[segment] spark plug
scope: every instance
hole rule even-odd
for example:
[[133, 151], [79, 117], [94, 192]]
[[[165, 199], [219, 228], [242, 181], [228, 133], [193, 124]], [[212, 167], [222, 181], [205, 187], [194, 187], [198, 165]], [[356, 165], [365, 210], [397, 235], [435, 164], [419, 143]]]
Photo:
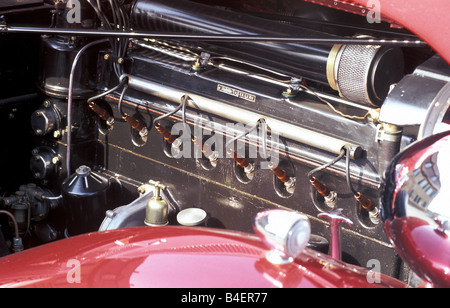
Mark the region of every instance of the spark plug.
[[287, 172], [283, 169], [278, 166], [275, 166], [273, 162], [270, 162], [268, 166], [281, 182], [283, 182], [285, 186], [287, 192], [292, 193], [293, 193], [296, 185], [296, 179], [297, 178], [288, 176]]
[[155, 124], [155, 126], [156, 130], [163, 136], [164, 140], [168, 142], [169, 144], [173, 144], [176, 139], [176, 137], [172, 135], [170, 131], [160, 123], [159, 122]]
[[138, 132], [141, 137], [146, 137], [148, 134], [148, 129], [138, 120], [132, 117], [125, 113], [125, 114], [123, 117], [123, 118], [132, 128]]
[[210, 160], [212, 162], [216, 162], [218, 159], [218, 153], [217, 151], [213, 151], [210, 146], [205, 143], [202, 143], [202, 140], [196, 136], [195, 135], [192, 139], [192, 141], [196, 147], [201, 148], [202, 153], [204, 154], [206, 158]]
[[181, 139], [176, 137], [177, 136], [172, 135], [170, 131], [160, 123], [158, 122], [156, 123], [155, 124], [155, 128], [163, 137], [166, 142], [171, 145], [172, 151], [172, 156], [177, 157], [181, 151], [182, 142]]
[[362, 207], [365, 210], [369, 213], [369, 216], [373, 223], [378, 223], [380, 219], [379, 216], [380, 213], [378, 207], [376, 207], [372, 200], [368, 198], [359, 192], [357, 192], [354, 196], [357, 201]]
[[101, 107], [94, 102], [90, 102], [89, 105], [90, 108], [101, 118], [106, 121], [107, 125], [111, 126], [113, 125], [115, 120], [114, 117], [111, 116], [107, 110]]
[[317, 191], [324, 199], [326, 205], [332, 208], [336, 205], [337, 197], [337, 193], [334, 191], [330, 191], [328, 187], [317, 179], [316, 177], [310, 177], [310, 182]]
[[249, 176], [253, 176], [255, 171], [255, 167], [253, 163], [251, 163], [245, 158], [239, 158], [236, 153], [236, 152], [230, 149], [229, 151], [228, 149], [228, 154], [239, 166], [243, 168], [245, 173]]

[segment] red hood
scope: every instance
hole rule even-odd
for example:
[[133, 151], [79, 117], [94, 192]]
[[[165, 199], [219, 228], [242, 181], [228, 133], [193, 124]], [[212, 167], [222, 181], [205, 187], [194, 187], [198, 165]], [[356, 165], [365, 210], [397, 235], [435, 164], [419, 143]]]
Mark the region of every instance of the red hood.
[[405, 27], [425, 41], [436, 51], [450, 64], [450, 33], [450, 20], [447, 15], [450, 11], [450, 1], [446, 0], [435, 0], [431, 1], [417, 0], [379, 0], [375, 1], [363, 0], [350, 0], [354, 2], [366, 7], [370, 3], [379, 2], [379, 6], [382, 15]]
[[[285, 265], [273, 265], [264, 258], [266, 250], [260, 239], [248, 234], [200, 228], [169, 227], [157, 228], [141, 227], [94, 233], [83, 235], [42, 246], [0, 259], [0, 286], [7, 287], [194, 287], [220, 288], [231, 287], [235, 288], [248, 287], [254, 288], [285, 287], [405, 287], [402, 283], [391, 278], [383, 276], [382, 283], [369, 284], [366, 278], [367, 270], [350, 266], [308, 250], [296, 262]], [[81, 283], [68, 283], [78, 277]]]
[[[394, 23], [395, 27], [401, 25], [417, 35], [436, 51], [450, 64], [450, 41], [446, 38], [450, 37], [450, 22], [447, 16], [450, 9], [450, 1], [446, 0], [435, 0], [431, 1], [417, 0], [320, 0], [305, 0], [307, 1], [338, 9], [373, 18], [378, 17], [383, 21]], [[374, 15], [379, 13], [382, 15]]]

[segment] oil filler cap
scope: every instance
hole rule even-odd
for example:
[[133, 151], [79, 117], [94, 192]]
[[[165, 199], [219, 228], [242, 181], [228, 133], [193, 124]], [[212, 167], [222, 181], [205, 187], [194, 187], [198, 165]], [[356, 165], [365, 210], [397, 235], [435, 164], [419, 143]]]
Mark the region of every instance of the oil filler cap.
[[179, 212], [177, 216], [177, 220], [180, 225], [187, 226], [198, 226], [203, 224], [206, 218], [207, 214], [203, 209], [197, 208], [189, 208], [183, 210]]

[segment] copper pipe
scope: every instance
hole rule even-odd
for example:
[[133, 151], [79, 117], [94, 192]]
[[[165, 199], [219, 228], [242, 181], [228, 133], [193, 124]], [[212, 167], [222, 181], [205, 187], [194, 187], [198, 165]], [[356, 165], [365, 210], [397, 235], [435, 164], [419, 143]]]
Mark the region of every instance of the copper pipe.
[[11, 219], [13, 223], [14, 226], [15, 238], [19, 238], [19, 230], [17, 222], [13, 214], [9, 212], [4, 210], [0, 210], [0, 214], [4, 214], [8, 215]]

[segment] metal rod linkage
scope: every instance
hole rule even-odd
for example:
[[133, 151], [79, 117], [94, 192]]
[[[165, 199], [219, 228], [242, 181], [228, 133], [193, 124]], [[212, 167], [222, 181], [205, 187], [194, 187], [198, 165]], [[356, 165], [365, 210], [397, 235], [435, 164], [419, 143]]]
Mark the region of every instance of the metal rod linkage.
[[183, 33], [143, 32], [109, 31], [103, 30], [77, 29], [53, 28], [25, 27], [12, 27], [0, 24], [0, 32], [9, 33], [34, 33], [38, 34], [86, 36], [116, 37], [139, 38], [148, 38], [168, 40], [201, 41], [230, 42], [268, 42], [275, 43], [279, 42], [288, 43], [321, 44], [377, 45], [407, 47], [416, 47], [427, 46], [426, 42], [419, 40], [390, 39], [354, 38], [307, 38], [284, 36], [244, 35], [224, 35]]

